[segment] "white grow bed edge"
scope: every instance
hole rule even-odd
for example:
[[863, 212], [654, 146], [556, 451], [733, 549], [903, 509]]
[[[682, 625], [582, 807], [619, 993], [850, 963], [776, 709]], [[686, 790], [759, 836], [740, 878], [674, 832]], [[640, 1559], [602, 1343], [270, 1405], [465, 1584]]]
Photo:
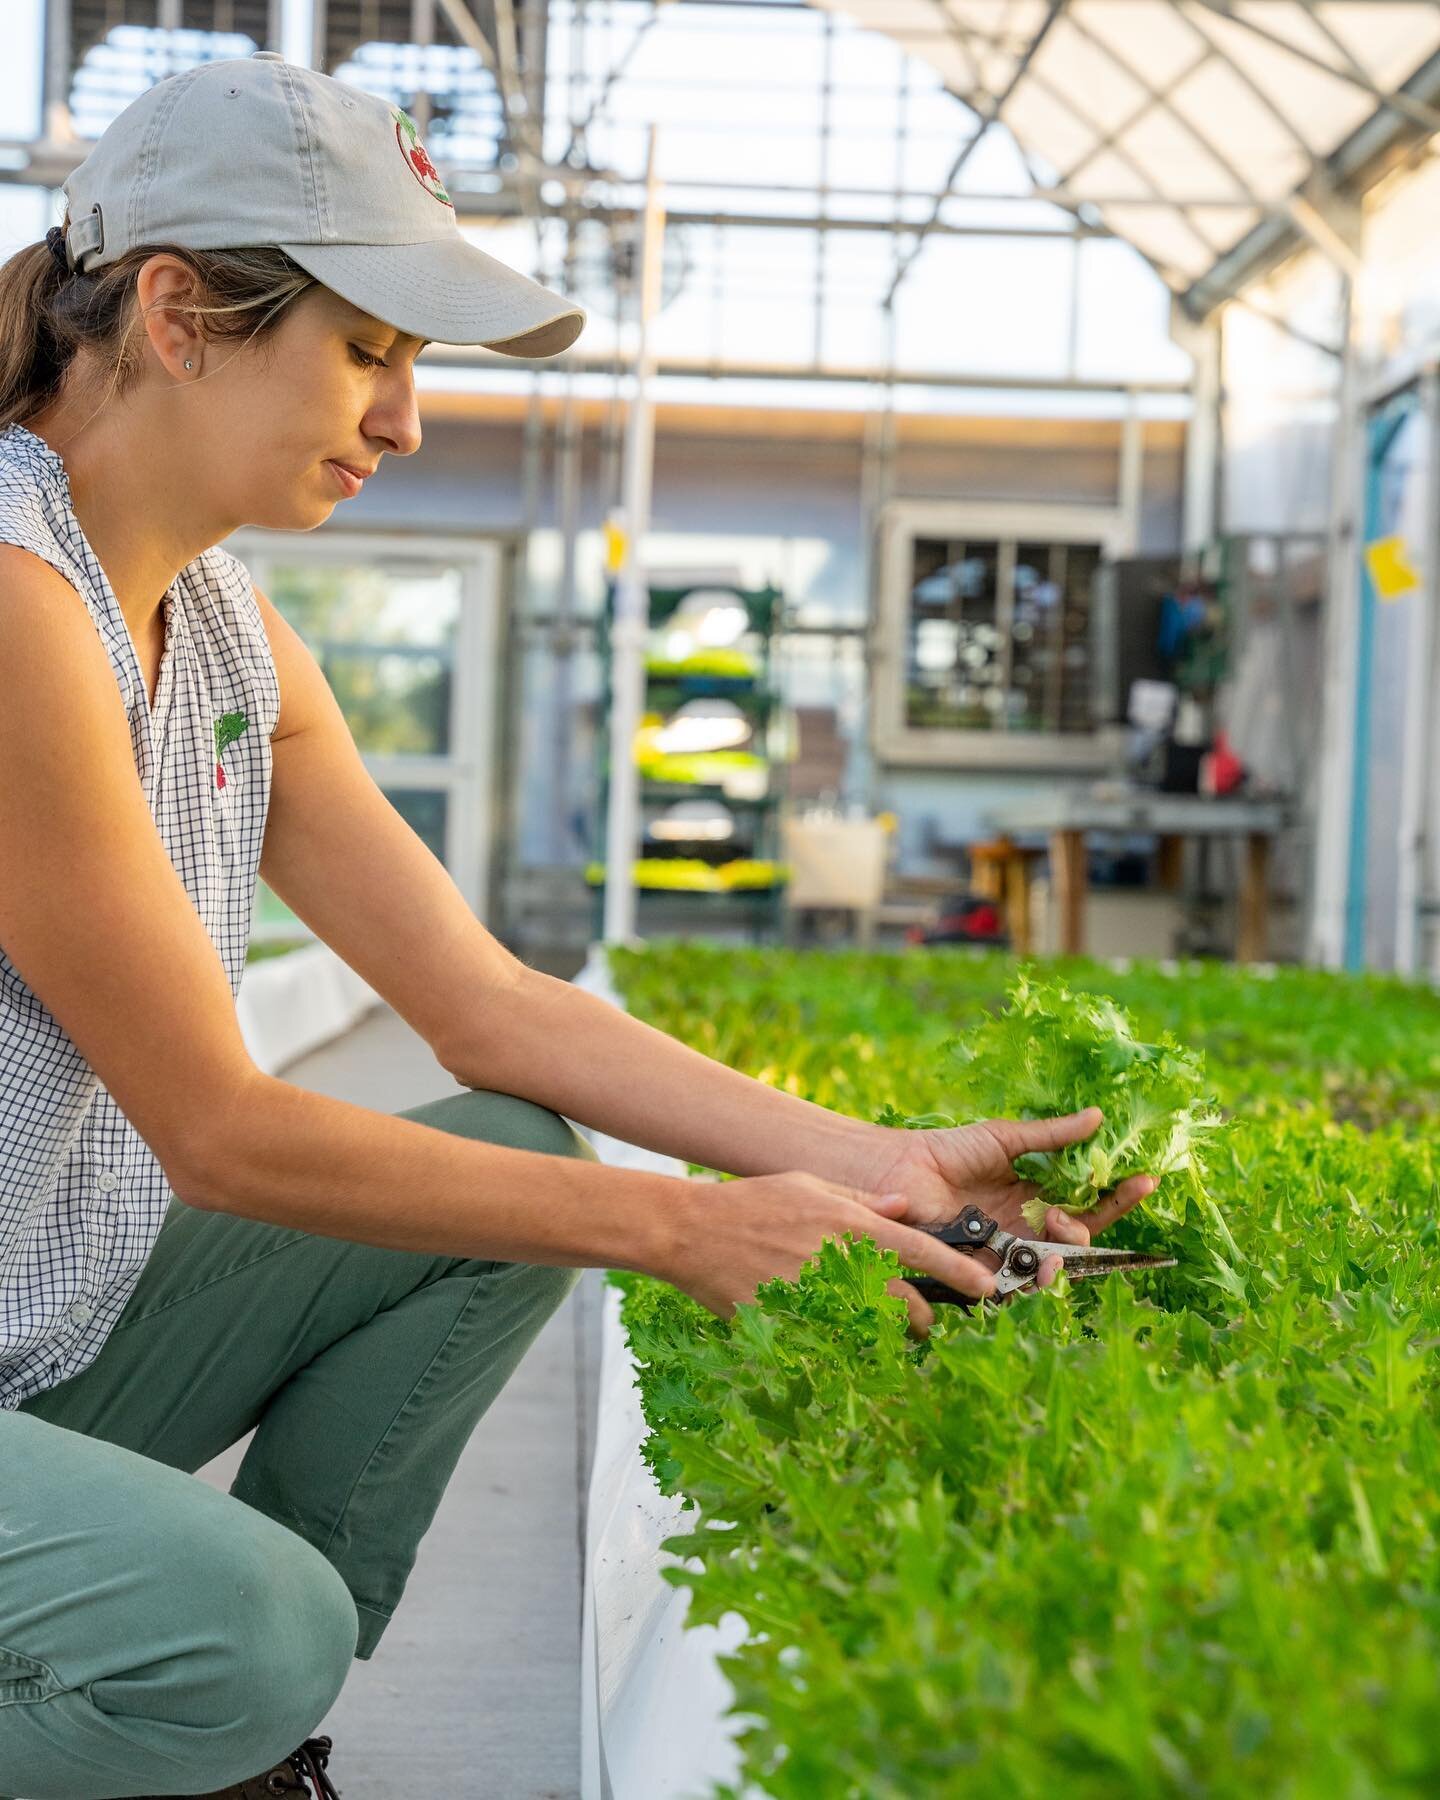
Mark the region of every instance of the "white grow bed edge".
[[318, 943], [246, 965], [235, 1007], [248, 1053], [262, 1072], [273, 1075], [298, 1058], [346, 1031], [381, 1000], [374, 990], [326, 944]]
[[[727, 1716], [734, 1694], [716, 1661], [746, 1637], [744, 1619], [729, 1613], [719, 1626], [683, 1627], [690, 1594], [661, 1580], [660, 1569], [676, 1560], [659, 1550], [664, 1538], [686, 1530], [695, 1513], [683, 1513], [681, 1499], [662, 1497], [639, 1453], [646, 1431], [635, 1385], [635, 1369], [619, 1319], [619, 1292], [606, 1288], [595, 1453], [589, 1486], [583, 1600], [581, 1672], [582, 1743], [581, 1800], [703, 1800], [718, 1782], [736, 1780], [741, 1759], [732, 1739], [737, 1722]], [[682, 1177], [687, 1171], [680, 1162], [592, 1131], [588, 1134], [603, 1162]], [[602, 946], [594, 945], [575, 984], [621, 1007]]]

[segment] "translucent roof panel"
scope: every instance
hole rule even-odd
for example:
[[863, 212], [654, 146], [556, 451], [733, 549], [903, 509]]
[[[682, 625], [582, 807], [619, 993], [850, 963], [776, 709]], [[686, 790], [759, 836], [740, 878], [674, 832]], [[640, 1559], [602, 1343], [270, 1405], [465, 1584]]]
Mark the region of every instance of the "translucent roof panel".
[[[655, 349], [666, 365], [752, 371], [801, 368], [839, 380], [890, 369], [911, 381], [1183, 382], [1191, 365], [1168, 337], [1169, 293], [1133, 249], [1036, 187], [1035, 146], [1024, 133], [984, 132], [948, 192], [956, 152], [983, 122], [958, 89], [975, 87], [1001, 51], [944, 27], [932, 0], [884, 0], [885, 32], [838, 8], [699, 0], [656, 6], [649, 0], [549, 0], [545, 157], [596, 171], [612, 208], [639, 207], [650, 125], [658, 127], [658, 165], [667, 213], [665, 297], [654, 330]], [[572, 285], [592, 313], [580, 354], [594, 360], [628, 346], [627, 326], [615, 324], [609, 265], [589, 234]], [[1052, 168], [1101, 149], [1102, 131], [1083, 127], [1039, 96], [1039, 112], [1062, 129], [1045, 140]], [[1046, 13], [1026, 0], [987, 0], [986, 13], [1023, 32]], [[1143, 82], [1110, 64], [1115, 101], [1135, 111], [1146, 102]], [[564, 263], [562, 226], [542, 227], [551, 278]], [[1095, 84], [1105, 80], [1105, 53], [1077, 35]], [[1191, 232], [1186, 249], [1197, 266], [1212, 254], [1205, 236]], [[1131, 197], [1143, 207], [1152, 191], [1136, 176]], [[1245, 203], [1244, 189], [1230, 188], [1232, 206]], [[1123, 257], [1090, 256], [1102, 245]]]
[[1188, 288], [1268, 214], [1282, 210], [1320, 164], [1440, 50], [1440, 7], [1431, 0], [1075, 0], [1063, 6], [1027, 0], [812, 0], [893, 38], [907, 53], [928, 61], [981, 121], [1000, 120], [1024, 153], [1041, 191], [1126, 237], [1177, 291]]

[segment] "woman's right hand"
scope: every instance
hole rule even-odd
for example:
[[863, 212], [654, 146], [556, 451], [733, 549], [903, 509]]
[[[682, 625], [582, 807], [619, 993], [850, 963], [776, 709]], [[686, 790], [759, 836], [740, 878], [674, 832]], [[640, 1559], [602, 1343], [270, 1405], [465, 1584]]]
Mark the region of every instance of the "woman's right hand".
[[[995, 1292], [992, 1270], [927, 1234], [896, 1221], [907, 1208], [903, 1195], [870, 1195], [801, 1171], [718, 1182], [691, 1181], [684, 1215], [688, 1228], [657, 1274], [721, 1317], [730, 1318], [737, 1303], [753, 1302], [758, 1284], [777, 1277], [793, 1281], [826, 1238], [870, 1236], [879, 1247], [895, 1250], [905, 1266], [936, 1277], [964, 1295], [978, 1299]], [[905, 1299], [912, 1329], [925, 1336], [935, 1316], [931, 1305], [907, 1282], [898, 1278], [888, 1284], [888, 1291]]]

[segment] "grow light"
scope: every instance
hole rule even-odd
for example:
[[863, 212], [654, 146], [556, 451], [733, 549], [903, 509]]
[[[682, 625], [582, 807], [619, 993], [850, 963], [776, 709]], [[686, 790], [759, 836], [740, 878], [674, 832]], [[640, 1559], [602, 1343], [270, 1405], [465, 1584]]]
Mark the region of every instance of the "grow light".
[[653, 744], [664, 754], [688, 755], [736, 748], [749, 737], [751, 728], [741, 709], [729, 700], [700, 698], [683, 703], [655, 735]]
[[657, 841], [692, 842], [725, 842], [734, 836], [735, 822], [732, 814], [718, 802], [698, 800], [677, 803], [650, 824], [649, 835]]

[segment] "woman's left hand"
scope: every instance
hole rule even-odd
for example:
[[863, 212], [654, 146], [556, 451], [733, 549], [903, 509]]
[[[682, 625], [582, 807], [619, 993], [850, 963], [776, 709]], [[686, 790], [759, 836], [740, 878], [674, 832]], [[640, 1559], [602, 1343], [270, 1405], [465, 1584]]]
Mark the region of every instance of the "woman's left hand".
[[[1155, 1189], [1154, 1177], [1137, 1175], [1122, 1183], [1089, 1212], [1074, 1216], [1053, 1205], [1047, 1212], [1042, 1233], [1034, 1233], [1023, 1217], [1022, 1204], [1036, 1192], [1035, 1184], [1017, 1178], [1012, 1161], [1023, 1153], [1058, 1149], [1092, 1136], [1104, 1117], [1097, 1107], [1073, 1115], [1036, 1121], [993, 1120], [954, 1128], [915, 1130], [876, 1126], [865, 1136], [853, 1141], [843, 1165], [824, 1171], [831, 1178], [870, 1193], [896, 1196], [885, 1215], [917, 1227], [947, 1224], [967, 1205], [975, 1205], [1015, 1235], [1083, 1245]], [[1053, 1280], [1059, 1259], [1048, 1259], [1041, 1275], [1041, 1286]]]

